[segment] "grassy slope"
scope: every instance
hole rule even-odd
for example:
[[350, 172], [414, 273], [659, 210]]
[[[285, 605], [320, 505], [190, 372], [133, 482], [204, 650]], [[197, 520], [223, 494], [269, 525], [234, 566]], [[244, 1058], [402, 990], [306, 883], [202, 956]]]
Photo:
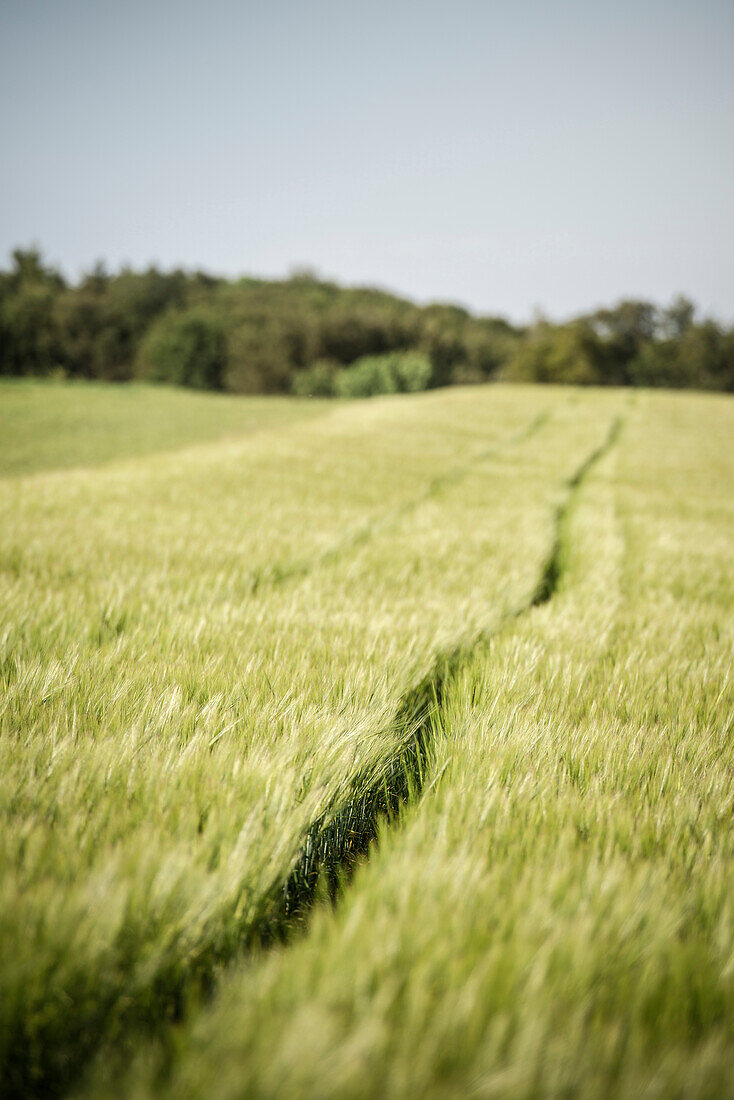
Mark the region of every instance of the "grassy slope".
[[[619, 441], [577, 486], [562, 517], [556, 591], [474, 651], [445, 692], [433, 739], [433, 779], [398, 827], [388, 830], [334, 913], [322, 909], [302, 942], [230, 973], [215, 1002], [175, 1036], [163, 1062], [153, 1049], [142, 1055], [123, 1085], [135, 1097], [457, 1096], [728, 1096], [734, 1080], [733, 838], [732, 819], [734, 583], [731, 572], [734, 473], [730, 456], [734, 408], [729, 400], [642, 395], [627, 413]], [[99, 1075], [88, 1088], [91, 1096], [106, 1091]]]
[[274, 428], [248, 438], [104, 467], [8, 479], [0, 485], [2, 752], [0, 802], [7, 824], [1, 835], [0, 965], [3, 1062], [17, 1091], [64, 1080], [106, 1034], [158, 1019], [176, 1005], [192, 974], [205, 974], [268, 923], [309, 822], [386, 767], [408, 731], [392, 722], [402, 696], [445, 646], [494, 625], [531, 595], [552, 533], [551, 517], [561, 481], [600, 440], [616, 400], [588, 395], [582, 417], [565, 393], [511, 389], [438, 394], [344, 406], [322, 420]]
[[332, 406], [328, 402], [282, 398], [246, 398], [141, 385], [113, 385], [94, 382], [56, 383], [45, 380], [0, 380], [0, 476], [27, 474], [42, 470], [89, 466], [246, 434], [254, 430], [321, 414]]

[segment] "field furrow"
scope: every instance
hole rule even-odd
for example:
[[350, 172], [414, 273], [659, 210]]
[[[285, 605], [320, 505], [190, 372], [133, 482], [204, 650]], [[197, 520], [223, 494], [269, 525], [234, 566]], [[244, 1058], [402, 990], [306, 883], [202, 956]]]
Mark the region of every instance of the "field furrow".
[[560, 582], [567, 546], [567, 521], [584, 480], [617, 441], [622, 424], [620, 415], [611, 422], [606, 438], [588, 454], [566, 480], [566, 496], [557, 507], [548, 553], [530, 597], [509, 612], [492, 631], [481, 630], [475, 637], [437, 655], [430, 671], [401, 699], [393, 724], [400, 733], [400, 748], [383, 773], [368, 784], [356, 776], [355, 795], [311, 824], [297, 864], [285, 883], [282, 906], [263, 930], [265, 942], [288, 933], [291, 921], [300, 922], [316, 898], [325, 879], [332, 901], [345, 878], [349, 878], [357, 861], [367, 853], [385, 819], [392, 822], [407, 802], [419, 797], [426, 777], [431, 781], [435, 754], [431, 746], [434, 730], [442, 724], [444, 700], [464, 672], [504, 626], [552, 598]]

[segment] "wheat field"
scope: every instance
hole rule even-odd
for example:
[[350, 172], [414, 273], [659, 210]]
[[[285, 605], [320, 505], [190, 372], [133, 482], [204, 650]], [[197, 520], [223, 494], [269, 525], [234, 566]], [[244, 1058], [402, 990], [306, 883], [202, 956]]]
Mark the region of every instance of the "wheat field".
[[734, 403], [726, 396], [498, 385], [348, 402], [185, 394], [152, 387], [15, 383], [0, 386], [0, 1090], [5, 1096], [150, 1097], [689, 1097], [734, 1095], [734, 694], [731, 681], [734, 632]]

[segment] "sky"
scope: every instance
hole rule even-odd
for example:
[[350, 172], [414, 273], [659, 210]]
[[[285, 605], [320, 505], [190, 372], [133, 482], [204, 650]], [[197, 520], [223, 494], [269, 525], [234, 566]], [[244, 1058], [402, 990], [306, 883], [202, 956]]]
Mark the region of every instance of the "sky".
[[0, 265], [7, 266], [11, 248], [35, 244], [72, 279], [102, 258], [108, 267], [160, 265], [276, 277], [305, 266], [339, 282], [387, 287], [419, 301], [447, 300], [522, 321], [539, 311], [560, 319], [630, 295], [666, 303], [678, 291], [690, 295], [706, 313], [734, 322], [734, 2], [730, 0], [545, 0], [372, 1], [188, 0], [0, 0]]

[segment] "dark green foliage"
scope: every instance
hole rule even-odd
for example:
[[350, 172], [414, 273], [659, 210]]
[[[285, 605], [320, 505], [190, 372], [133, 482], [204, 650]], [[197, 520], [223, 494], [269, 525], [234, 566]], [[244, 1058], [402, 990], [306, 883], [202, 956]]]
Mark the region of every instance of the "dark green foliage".
[[532, 328], [505, 367], [503, 377], [517, 381], [734, 390], [734, 329], [726, 330], [712, 321], [696, 322], [694, 304], [679, 296], [667, 309], [659, 309], [650, 303], [630, 300], [620, 302], [617, 306], [562, 325], [542, 321]]
[[734, 331], [725, 332], [711, 321], [696, 325], [690, 325], [679, 336], [646, 344], [630, 367], [630, 382], [635, 385], [676, 387], [681, 388], [693, 387], [703, 389], [734, 391]]
[[[364, 395], [488, 381], [499, 378], [579, 384], [637, 385], [734, 390], [734, 332], [709, 321], [697, 322], [693, 303], [679, 296], [666, 309], [632, 298], [562, 325], [542, 322], [524, 331], [499, 318], [473, 316], [460, 306], [438, 303], [423, 308], [389, 293], [371, 288], [341, 288], [305, 270], [279, 282], [248, 278], [230, 281], [199, 273], [124, 270], [110, 275], [101, 263], [72, 287], [34, 249], [14, 251], [10, 271], [0, 272], [0, 375], [62, 375], [123, 381], [134, 375], [233, 392]], [[408, 356], [404, 374], [384, 366], [383, 357]]]
[[9, 273], [0, 273], [0, 374], [21, 375], [41, 375], [49, 373], [57, 365], [59, 350], [53, 315], [55, 298], [64, 291], [64, 282], [60, 275], [51, 268], [44, 267], [39, 253], [36, 249], [25, 250], [17, 249], [12, 253], [13, 267]]
[[201, 310], [192, 309], [187, 311], [167, 313], [153, 325], [142, 343], [138, 360], [141, 375], [154, 381], [174, 383], [199, 389], [221, 389], [226, 359], [226, 347], [223, 329], [216, 319]]
[[46, 374], [56, 370], [70, 376], [119, 380], [131, 378], [135, 350], [153, 320], [165, 309], [183, 303], [186, 284], [198, 285], [200, 276], [186, 276], [181, 272], [163, 274], [152, 268], [142, 274], [125, 270], [112, 278], [100, 263], [75, 287], [68, 287], [56, 271], [44, 266], [37, 250], [15, 250], [11, 272], [0, 274], [0, 374]]
[[[314, 363], [333, 362], [334, 372], [363, 358], [398, 352], [419, 352], [430, 361], [432, 386], [453, 382], [486, 381], [495, 376], [518, 344], [519, 332], [503, 320], [474, 318], [458, 307], [436, 305], [424, 309], [392, 294], [369, 288], [341, 288], [304, 271], [278, 282], [248, 278], [229, 282], [199, 273], [124, 270], [110, 275], [100, 263], [75, 286], [67, 286], [61, 276], [43, 263], [37, 250], [14, 252], [11, 272], [0, 273], [0, 374], [45, 374], [56, 370], [70, 376], [124, 380], [141, 373], [154, 378], [179, 379], [179, 368], [159, 349], [151, 360], [150, 351], [164, 329], [170, 342], [169, 321], [157, 321], [170, 313], [203, 310], [220, 324], [225, 343], [221, 368], [213, 372], [217, 385], [236, 393], [331, 393], [328, 376], [321, 366], [313, 373]], [[414, 381], [407, 377], [396, 385], [401, 390], [424, 385], [421, 367]], [[201, 384], [201, 374], [194, 371], [188, 384]]]
[[566, 326], [539, 325], [531, 333], [508, 366], [507, 377], [513, 380], [573, 384], [600, 384], [604, 379], [600, 367], [604, 354], [601, 343], [587, 323], [577, 322]]
[[8, 295], [2, 303], [0, 318], [0, 336], [2, 340], [2, 352], [0, 358], [2, 373], [19, 375], [30, 374], [44, 375], [50, 372], [56, 364], [58, 352], [56, 336], [53, 323], [53, 296], [51, 291], [41, 284], [22, 285], [13, 295]]

